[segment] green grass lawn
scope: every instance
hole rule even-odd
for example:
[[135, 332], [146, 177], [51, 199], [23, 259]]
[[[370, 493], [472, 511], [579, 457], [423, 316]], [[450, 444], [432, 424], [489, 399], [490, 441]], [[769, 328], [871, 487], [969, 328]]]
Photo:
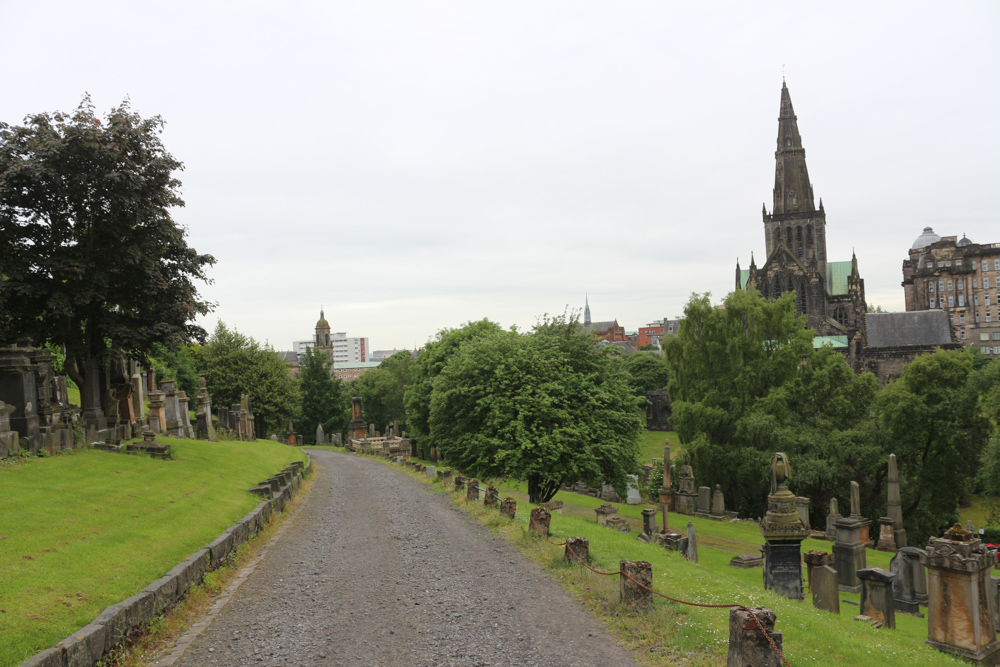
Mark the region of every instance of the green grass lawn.
[[[927, 635], [927, 620], [896, 614], [897, 630], [879, 630], [853, 619], [860, 609], [847, 601], [858, 602], [859, 595], [842, 593], [840, 616], [814, 609], [808, 594], [805, 601], [790, 601], [763, 589], [761, 568], [745, 570], [728, 567], [730, 559], [738, 553], [758, 553], [763, 540], [755, 522], [722, 522], [671, 514], [671, 526], [684, 529], [691, 520], [699, 539], [699, 562], [695, 564], [660, 547], [639, 542], [634, 531], [627, 536], [597, 525], [592, 509], [601, 503], [598, 499], [562, 491], [555, 497], [567, 504], [551, 518], [552, 539], [559, 542], [572, 535], [589, 539], [593, 567], [617, 572], [620, 560], [644, 560], [652, 563], [655, 589], [673, 597], [699, 603], [765, 606], [774, 609], [778, 618], [777, 629], [784, 633], [785, 653], [791, 664], [849, 664], [853, 667], [896, 665], [958, 665], [963, 663], [924, 645]], [[533, 505], [519, 499], [518, 516], [512, 528], [506, 520], [491, 516], [481, 520], [505, 534], [539, 562], [595, 612], [631, 648], [639, 651], [640, 663], [658, 664], [724, 665], [728, 641], [728, 609], [693, 608], [657, 598], [655, 609], [643, 618], [619, 606], [617, 577], [601, 577], [564, 563], [562, 550], [526, 535], [527, 517]], [[867, 550], [867, 565], [888, 568], [892, 554]], [[830, 552], [833, 543], [809, 538], [802, 543], [802, 552], [814, 549]], [[620, 515], [639, 519], [642, 507], [620, 504]], [[452, 493], [453, 501], [482, 516], [481, 505], [466, 505], [463, 493]], [[502, 492], [524, 493], [524, 484], [498, 483]]]
[[80, 389], [73, 381], [67, 378], [67, 396], [69, 404], [81, 407]]
[[980, 497], [973, 497], [970, 506], [959, 510], [961, 524], [964, 526], [970, 518], [976, 528], [985, 528], [987, 521], [987, 511], [980, 501]]
[[158, 438], [172, 447], [175, 460], [163, 460], [84, 449], [54, 457], [26, 459], [0, 468], [0, 657], [0, 667], [16, 665], [91, 621], [106, 607], [136, 594], [192, 553], [199, 550], [252, 509], [260, 500], [246, 490], [295, 460], [305, 460], [304, 452], [265, 439], [254, 442], [213, 442]]
[[672, 431], [652, 431], [644, 430], [641, 435], [640, 444], [640, 455], [639, 459], [641, 464], [649, 464], [653, 458], [662, 459], [663, 455], [663, 449], [668, 439], [671, 447], [671, 457], [674, 462], [683, 459], [683, 451], [676, 433]]

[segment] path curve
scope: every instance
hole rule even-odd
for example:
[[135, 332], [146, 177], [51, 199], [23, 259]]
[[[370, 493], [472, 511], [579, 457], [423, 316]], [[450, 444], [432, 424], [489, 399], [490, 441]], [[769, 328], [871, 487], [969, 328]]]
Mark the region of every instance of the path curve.
[[454, 506], [448, 497], [379, 462], [337, 452], [312, 450], [317, 479], [300, 512], [223, 609], [174, 664], [181, 667], [268, 665], [452, 665], [623, 666], [635, 664], [627, 651], [617, 645], [599, 623], [540, 568], [503, 539]]

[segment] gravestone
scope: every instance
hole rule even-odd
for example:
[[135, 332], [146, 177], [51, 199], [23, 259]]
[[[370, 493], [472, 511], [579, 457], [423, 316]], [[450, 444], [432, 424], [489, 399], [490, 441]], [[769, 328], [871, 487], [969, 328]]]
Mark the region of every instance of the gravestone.
[[810, 529], [809, 515], [810, 499], [806, 497], [796, 497], [796, 510], [803, 525], [808, 529]]
[[362, 397], [351, 397], [351, 403], [352, 417], [348, 427], [348, 440], [358, 439], [359, 440], [364, 438], [366, 434], [365, 427], [365, 423], [362, 414]]
[[687, 527], [686, 535], [687, 541], [687, 545], [686, 556], [687, 560], [697, 563], [698, 561], [698, 555], [696, 535], [692, 522], [689, 521]]
[[880, 517], [878, 521], [879, 525], [879, 536], [876, 549], [880, 551], [895, 552], [896, 548], [894, 530], [895, 521], [890, 517]]
[[657, 528], [655, 519], [656, 515], [656, 509], [643, 509], [641, 513], [643, 518], [643, 533], [650, 536], [657, 532]]
[[838, 502], [836, 498], [831, 498], [830, 503], [830, 509], [826, 521], [826, 529], [824, 538], [830, 541], [836, 541], [836, 534], [837, 536], [835, 522], [843, 517], [838, 512]]
[[[905, 553], [900, 549], [893, 557], [890, 562], [890, 570], [894, 575], [892, 586], [895, 606], [899, 612], [918, 617], [922, 617], [916, 595], [916, 589], [914, 578], [913, 557]], [[915, 559], [922, 575], [924, 569], [919, 563], [919, 554]], [[915, 552], [920, 550], [907, 547], [903, 549], [911, 549]]]
[[626, 502], [629, 505], [637, 505], [641, 503], [641, 497], [638, 486], [638, 479], [636, 475], [628, 475], [628, 482]]
[[839, 587], [837, 581], [837, 572], [828, 565], [821, 565], [812, 570], [810, 587], [813, 603], [816, 608], [838, 614], [840, 613]]
[[[16, 347], [0, 348], [0, 400], [13, 408], [9, 413], [9, 429], [19, 433], [19, 447], [31, 454], [35, 454], [40, 446], [40, 425], [37, 411], [38, 405], [35, 377], [24, 348]], [[90, 414], [85, 411], [84, 419], [100, 414], [100, 424], [98, 428], [107, 428], [98, 399], [96, 403], [96, 413]], [[95, 369], [94, 382], [98, 380]], [[89, 373], [86, 380], [90, 380]]]
[[165, 380], [161, 382], [160, 389], [163, 395], [162, 399], [164, 403], [165, 435], [179, 438], [183, 437], [182, 426], [179, 416], [179, 410], [178, 391], [174, 381], [170, 380]]
[[809, 531], [802, 523], [795, 508], [795, 496], [787, 487], [787, 482], [791, 477], [790, 463], [786, 454], [780, 452], [773, 455], [771, 461], [771, 492], [768, 497], [768, 510], [760, 525], [761, 532], [765, 539], [764, 552], [764, 587], [786, 598], [800, 600], [804, 598], [802, 578], [801, 541], [808, 537]]
[[621, 501], [613, 486], [609, 484], [602, 484], [602, 488], [600, 496], [600, 499], [605, 501], [617, 503]]
[[990, 571], [996, 560], [981, 541], [956, 523], [942, 538], [930, 538], [920, 562], [927, 567], [928, 587], [928, 644], [943, 652], [958, 656], [969, 662], [992, 665], [1000, 661], [1000, 644], [996, 639], [989, 597]]
[[166, 422], [164, 413], [165, 405], [162, 392], [158, 390], [148, 391], [149, 405], [149, 430], [154, 433], [164, 432]]
[[603, 504], [595, 509], [598, 525], [605, 527], [610, 516], [617, 515], [618, 508], [609, 504]]
[[194, 438], [194, 429], [190, 420], [189, 399], [185, 391], [179, 391], [177, 395], [178, 405], [178, 413], [180, 425], [179, 430], [182, 433], [181, 437], [188, 438]]
[[833, 555], [828, 553], [815, 550], [811, 550], [802, 556], [807, 568], [807, 579], [811, 591], [812, 587], [812, 578], [815, 568], [827, 565], [832, 566], [834, 561]]
[[[427, 466], [424, 471], [424, 472], [427, 477], [434, 478], [436, 473], [436, 469], [435, 466]], [[478, 494], [476, 498], [478, 500]]]
[[697, 506], [695, 516], [706, 518], [710, 517], [711, 509], [711, 491], [710, 487], [704, 486], [698, 487]]
[[206, 382], [204, 377], [199, 377], [198, 382], [198, 393], [196, 397], [196, 413], [197, 439], [204, 440], [215, 441], [215, 431], [212, 421], [212, 411], [211, 398], [207, 391]]
[[895, 629], [895, 607], [893, 601], [892, 583], [895, 577], [892, 573], [881, 568], [874, 567], [858, 570], [857, 575], [862, 584], [860, 615], [868, 617], [875, 626]]
[[712, 504], [711, 518], [718, 520], [720, 520], [728, 518], [725, 508], [725, 502], [724, 495], [719, 484], [717, 484], [713, 493]]
[[318, 424], [316, 428], [315, 437], [315, 445], [326, 445], [326, 438], [325, 433], [323, 429], [322, 424]]
[[897, 550], [907, 546], [907, 541], [902, 512], [897, 463], [895, 454], [890, 454], [888, 464], [887, 514], [889, 518], [893, 519], [894, 541], [894, 546]]
[[764, 567], [764, 560], [762, 555], [758, 556], [748, 555], [737, 555], [731, 559], [729, 566], [738, 569], [750, 569], [758, 567]]
[[673, 493], [671, 485], [671, 450], [668, 443], [664, 448], [663, 480], [662, 485], [659, 491], [659, 502], [663, 516], [662, 523], [664, 532], [668, 532], [669, 527], [668, 512], [673, 502]]
[[19, 433], [11, 429], [10, 424], [10, 416], [15, 410], [14, 406], [5, 403], [0, 400], [0, 460], [19, 454]]
[[994, 628], [1000, 627], [1000, 578], [990, 576], [990, 605]]
[[133, 390], [131, 396], [132, 408], [132, 412], [136, 421], [140, 423], [144, 421], [144, 406], [145, 384], [140, 373], [135, 373], [131, 375], [131, 382], [133, 386]]
[[862, 538], [862, 528], [866, 528], [870, 521], [860, 518], [859, 501], [859, 484], [851, 481], [851, 515], [840, 519], [834, 523], [837, 529], [837, 539], [833, 548], [835, 560], [834, 566], [838, 573], [840, 589], [847, 592], [861, 593], [861, 583], [856, 574], [857, 571], [866, 567], [866, 556], [865, 549], [867, 544]]
[[606, 525], [606, 527], [613, 529], [626, 534], [630, 531], [630, 527], [627, 521], [622, 517], [616, 515], [608, 518]]
[[695, 515], [697, 500], [697, 496], [694, 486], [695, 482], [692, 468], [690, 464], [690, 457], [689, 453], [685, 451], [684, 456], [685, 463], [682, 465], [678, 474], [678, 481], [679, 487], [674, 496], [675, 511], [680, 514], [691, 515]]

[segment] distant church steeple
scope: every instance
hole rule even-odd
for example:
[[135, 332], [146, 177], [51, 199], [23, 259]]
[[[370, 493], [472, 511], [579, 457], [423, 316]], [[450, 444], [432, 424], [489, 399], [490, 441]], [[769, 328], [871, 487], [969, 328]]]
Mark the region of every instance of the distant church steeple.
[[315, 347], [317, 351], [324, 352], [331, 360], [333, 357], [333, 347], [330, 335], [330, 326], [328, 322], [325, 318], [324, 312], [321, 306], [320, 319], [316, 322], [315, 333]]
[[591, 323], [591, 314], [589, 306], [589, 295], [585, 297], [584, 323], [584, 326], [589, 326]]
[[779, 128], [777, 142], [775, 183], [773, 195], [773, 214], [780, 214], [796, 212], [811, 212], [815, 210], [813, 193], [806, 166], [805, 153], [797, 125], [797, 116], [795, 115], [787, 86], [783, 81], [779, 119]]

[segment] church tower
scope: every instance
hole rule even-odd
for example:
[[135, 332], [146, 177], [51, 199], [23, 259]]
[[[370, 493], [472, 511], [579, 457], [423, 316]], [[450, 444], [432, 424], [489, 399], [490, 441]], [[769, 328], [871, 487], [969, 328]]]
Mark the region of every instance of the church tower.
[[584, 323], [583, 323], [585, 327], [591, 325], [591, 314], [589, 306], [589, 295], [586, 295], [585, 298]]
[[326, 354], [328, 359], [333, 360], [333, 344], [330, 334], [330, 326], [328, 322], [325, 318], [323, 309], [321, 307], [320, 318], [316, 324], [315, 331], [315, 348], [318, 352], [322, 352]]
[[826, 275], [825, 211], [821, 200], [817, 210], [806, 164], [805, 153], [787, 85], [783, 82], [781, 96], [778, 132], [772, 214], [768, 214], [765, 207], [763, 214], [768, 258], [783, 243], [792, 255], [805, 265], [818, 271], [822, 277]]

